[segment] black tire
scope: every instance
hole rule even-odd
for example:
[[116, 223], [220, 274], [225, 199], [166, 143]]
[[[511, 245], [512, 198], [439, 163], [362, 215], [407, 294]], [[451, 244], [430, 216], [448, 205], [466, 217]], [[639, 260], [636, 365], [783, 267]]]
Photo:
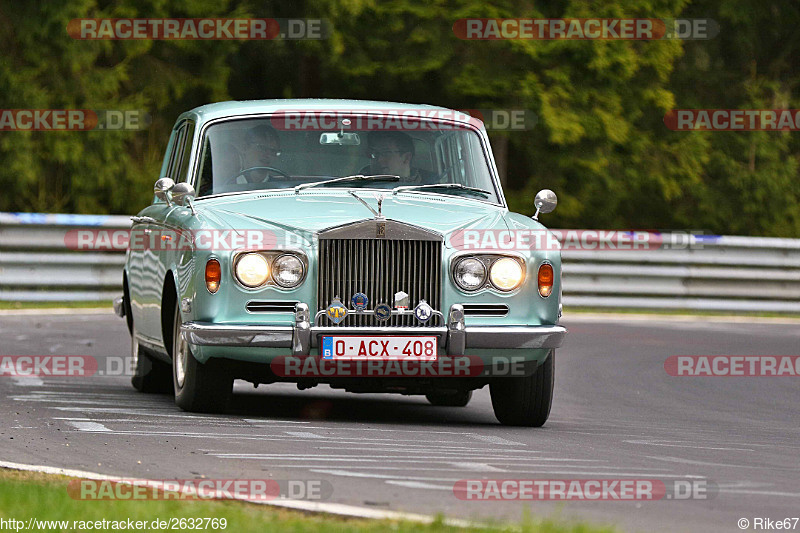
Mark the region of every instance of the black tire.
[[136, 331], [135, 324], [131, 323], [131, 356], [133, 359], [134, 374], [131, 379], [131, 383], [137, 391], [145, 393], [171, 393], [173, 389], [172, 376], [172, 372], [169, 366], [161, 361], [157, 360], [152, 357], [140, 346], [136, 337]]
[[181, 339], [180, 326], [182, 322], [179, 308], [176, 306], [174, 313], [172, 346], [173, 376], [175, 399], [176, 405], [186, 411], [204, 413], [217, 413], [225, 411], [232, 392], [233, 378], [222, 361], [212, 359], [204, 364], [199, 363], [191, 352], [190, 346]]
[[544, 362], [540, 364], [532, 375], [523, 377], [498, 378], [490, 384], [490, 391], [493, 409], [497, 419], [504, 425], [517, 426], [540, 427], [547, 421], [551, 409], [554, 385], [554, 368], [555, 350], [552, 350]]
[[427, 400], [434, 406], [458, 407], [465, 407], [471, 399], [472, 395], [472, 391], [452, 391], [450, 392], [435, 392], [427, 394], [426, 395]]

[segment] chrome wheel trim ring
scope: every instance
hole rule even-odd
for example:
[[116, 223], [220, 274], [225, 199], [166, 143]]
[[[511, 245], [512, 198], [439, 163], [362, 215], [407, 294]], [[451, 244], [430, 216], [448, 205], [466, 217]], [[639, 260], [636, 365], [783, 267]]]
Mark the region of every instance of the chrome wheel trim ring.
[[175, 375], [177, 387], [182, 389], [185, 383], [186, 369], [188, 361], [188, 345], [183, 339], [180, 330], [180, 312], [176, 309], [175, 329], [174, 333], [175, 339], [175, 355], [176, 359], [175, 368]]
[[135, 326], [133, 326], [131, 334], [131, 349], [132, 367], [134, 371], [138, 369], [139, 357], [139, 343], [137, 338]]

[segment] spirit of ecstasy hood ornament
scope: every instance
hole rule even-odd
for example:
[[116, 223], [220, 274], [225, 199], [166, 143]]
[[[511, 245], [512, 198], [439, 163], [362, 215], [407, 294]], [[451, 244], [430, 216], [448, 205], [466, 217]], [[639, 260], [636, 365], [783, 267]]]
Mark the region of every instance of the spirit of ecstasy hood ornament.
[[376, 215], [376, 219], [380, 219], [383, 218], [382, 213], [382, 203], [385, 197], [385, 195], [380, 195], [376, 194], [375, 196], [377, 200], [377, 204], [378, 208]]
[[386, 195], [380, 195], [376, 194], [375, 197], [377, 200], [377, 204], [378, 208], [377, 211], [370, 206], [365, 200], [360, 197], [352, 190], [349, 190], [349, 194], [356, 198], [360, 202], [375, 215], [375, 219], [380, 220], [384, 218], [382, 215], [382, 203]]

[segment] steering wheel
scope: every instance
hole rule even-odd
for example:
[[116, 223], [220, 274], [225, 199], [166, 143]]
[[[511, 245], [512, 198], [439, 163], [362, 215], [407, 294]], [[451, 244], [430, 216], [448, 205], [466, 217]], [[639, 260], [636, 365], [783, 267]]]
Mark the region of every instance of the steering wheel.
[[[263, 170], [272, 171], [288, 179], [292, 179], [290, 175], [283, 171], [274, 167], [264, 166], [254, 166], [240, 171], [229, 179], [225, 181], [225, 184], [230, 184], [234, 182], [240, 176], [242, 176], [248, 172], [255, 170]], [[266, 174], [260, 182], [264, 183], [269, 181], [269, 174]]]

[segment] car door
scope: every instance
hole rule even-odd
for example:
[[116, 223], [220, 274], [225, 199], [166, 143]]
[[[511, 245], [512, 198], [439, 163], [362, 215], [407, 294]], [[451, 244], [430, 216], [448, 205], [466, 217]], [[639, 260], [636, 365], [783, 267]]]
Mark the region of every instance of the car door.
[[[176, 208], [173, 204], [155, 198], [153, 203], [140, 213], [145, 239], [145, 244], [142, 257], [142, 304], [146, 310], [143, 314], [143, 318], [139, 332], [148, 341], [159, 346], [163, 346], [163, 339], [161, 323], [161, 307], [163, 296], [163, 288], [167, 267], [163, 261], [163, 248], [170, 246], [170, 240], [174, 238], [175, 230], [166, 224], [166, 220], [172, 210]], [[163, 177], [168, 177], [177, 183], [187, 137], [188, 129], [187, 120], [177, 123], [171, 136], [171, 152], [163, 170]]]
[[[150, 265], [145, 258], [151, 245], [153, 206], [160, 200], [154, 199], [153, 205], [147, 207], [132, 218], [131, 238], [129, 247], [128, 276], [130, 303], [132, 314], [138, 337], [146, 343], [154, 344], [158, 339], [147, 325], [151, 322], [149, 315], [154, 311], [145, 304], [153, 299], [153, 278], [149, 273]], [[166, 176], [175, 156], [176, 141], [178, 130], [174, 129], [170, 137], [161, 170], [160, 177]]]
[[[186, 240], [181, 239], [181, 232], [192, 230], [193, 215], [190, 208], [175, 205], [165, 213], [164, 220], [160, 220], [162, 233], [163, 245], [157, 252], [158, 262], [162, 269], [161, 274], [163, 280], [168, 270], [174, 268], [175, 280], [178, 286], [178, 301], [194, 270], [194, 266], [191, 260], [193, 256], [192, 250], [187, 249], [187, 244], [192, 239]], [[191, 119], [184, 123], [180, 154], [176, 155], [175, 173], [173, 179], [176, 184], [186, 182], [192, 184], [190, 163], [192, 159], [194, 144], [195, 123]]]

